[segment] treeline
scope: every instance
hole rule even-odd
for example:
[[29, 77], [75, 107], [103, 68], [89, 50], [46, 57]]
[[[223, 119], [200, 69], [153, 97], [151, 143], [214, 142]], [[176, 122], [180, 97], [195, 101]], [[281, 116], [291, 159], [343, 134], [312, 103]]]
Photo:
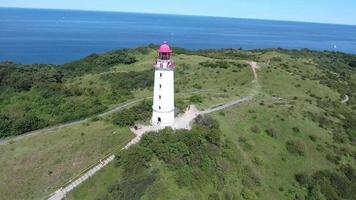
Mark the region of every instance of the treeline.
[[231, 67], [234, 68], [240, 69], [248, 66], [247, 64], [235, 62], [223, 60], [218, 60], [216, 61], [207, 61], [199, 63], [201, 65], [204, 67], [211, 68], [219, 68], [226, 69]]
[[41, 64], [23, 65], [10, 62], [0, 62], [0, 138], [9, 136], [18, 135], [48, 126], [79, 119], [104, 111], [108, 108], [103, 102], [109, 102], [118, 103], [126, 100], [132, 96], [131, 91], [134, 89], [141, 89], [152, 86], [153, 79], [150, 71], [126, 73], [118, 73], [106, 75], [102, 77], [103, 81], [108, 82], [111, 87], [110, 93], [100, 96], [94, 92], [97, 88], [83, 90], [80, 85], [72, 84], [67, 84], [81, 78], [79, 76], [89, 73], [98, 73], [107, 71], [113, 66], [119, 64], [131, 64], [137, 61], [135, 56], [138, 52], [147, 53], [148, 48], [138, 48], [138, 50], [129, 50], [127, 49], [109, 52], [101, 55], [93, 54], [81, 60], [62, 65], [51, 65]]
[[131, 64], [137, 62], [136, 56], [132, 55], [132, 51], [128, 49], [124, 49], [122, 50], [118, 50], [99, 55], [94, 53], [80, 60], [68, 63], [63, 65], [62, 68], [64, 71], [72, 75], [82, 75], [86, 73], [98, 73], [107, 71], [113, 66], [119, 64]]

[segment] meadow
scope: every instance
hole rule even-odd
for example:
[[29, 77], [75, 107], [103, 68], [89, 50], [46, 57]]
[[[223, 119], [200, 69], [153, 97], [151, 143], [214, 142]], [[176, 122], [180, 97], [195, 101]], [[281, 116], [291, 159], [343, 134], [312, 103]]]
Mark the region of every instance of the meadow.
[[[352, 199], [356, 198], [355, 171], [355, 120], [354, 115], [355, 101], [353, 96], [347, 103], [340, 103], [346, 93], [352, 97], [355, 93], [355, 70], [350, 63], [355, 57], [337, 53], [303, 51], [295, 51], [277, 49], [248, 52], [237, 50], [204, 51], [197, 54], [223, 60], [219, 65], [228, 60], [259, 60], [259, 87], [254, 100], [207, 116], [207, 123], [197, 120], [192, 131], [177, 131], [173, 136], [170, 130], [165, 130], [160, 133], [145, 136], [137, 146], [123, 152], [119, 152], [117, 161], [71, 193], [68, 199], [247, 199]], [[234, 67], [211, 67], [211, 63], [204, 62], [194, 67], [222, 71]], [[243, 88], [244, 84], [234, 85], [233, 81], [238, 79], [232, 75], [230, 80], [226, 77], [225, 84]], [[204, 107], [212, 104], [208, 96], [202, 96], [200, 106]], [[211, 139], [212, 128], [217, 135]], [[254, 84], [247, 84], [251, 89]]]
[[[196, 104], [199, 109], [205, 109], [249, 95], [254, 95], [252, 101], [200, 118], [196, 121], [191, 131], [177, 131], [165, 130], [157, 134], [149, 134], [137, 145], [126, 151], [119, 151], [133, 136], [127, 128], [134, 123], [149, 123], [149, 108], [153, 76], [152, 65], [155, 54], [155, 45], [141, 48], [115, 51], [99, 55], [94, 54], [80, 60], [60, 66], [22, 66], [12, 63], [3, 63], [0, 67], [2, 75], [1, 99], [2, 123], [1, 132], [8, 142], [0, 145], [0, 159], [1, 199], [33, 199], [44, 198], [87, 168], [110, 153], [115, 153], [118, 159], [71, 193], [68, 199], [286, 199], [355, 199], [355, 179], [356, 89], [355, 56], [336, 52], [315, 52], [307, 50], [290, 50], [276, 49], [248, 51], [235, 49], [191, 51], [175, 48], [174, 58], [177, 63], [175, 77], [177, 113], [181, 113], [188, 104]], [[46, 126], [77, 120], [86, 117], [93, 117], [89, 122], [43, 132], [17, 140], [10, 141], [17, 135]], [[94, 117], [121, 103], [147, 97], [146, 103], [134, 105], [106, 117]], [[13, 87], [22, 83], [8, 84], [28, 74], [39, 79], [29, 79], [24, 88]], [[246, 61], [258, 61], [258, 81], [253, 81], [253, 73]], [[24, 118], [26, 114], [39, 119], [25, 118], [23, 125], [19, 126], [14, 122]], [[350, 97], [348, 102], [340, 103], [346, 94]], [[52, 81], [58, 74], [62, 74], [60, 81]], [[41, 73], [32, 74], [35, 68]], [[58, 107], [61, 112], [53, 113]], [[7, 115], [17, 110], [15, 115]], [[54, 98], [62, 101], [52, 102]], [[50, 92], [48, 97], [44, 91]]]
[[[1, 159], [1, 169], [0, 176], [2, 180], [0, 193], [4, 199], [34, 199], [43, 198], [56, 190], [68, 181], [77, 176], [84, 170], [110, 153], [120, 150], [133, 136], [129, 131], [128, 127], [122, 127], [115, 123], [111, 122], [112, 116], [102, 118], [97, 115], [125, 102], [129, 102], [143, 98], [147, 98], [146, 102], [150, 102], [152, 88], [153, 72], [152, 65], [156, 50], [146, 47], [142, 49], [126, 50], [137, 60], [133, 63], [117, 63], [97, 69], [90, 67], [94, 56], [96, 62], [104, 62], [102, 57], [111, 57], [112, 52], [97, 57], [92, 55], [79, 61], [55, 67], [56, 72], [64, 74], [63, 81], [54, 84], [59, 89], [51, 91], [50, 84], [30, 78], [31, 87], [24, 91], [17, 91], [8, 85], [3, 87], [2, 112], [7, 113], [14, 111], [39, 117], [43, 121], [49, 120], [46, 125], [54, 126], [54, 129], [41, 131], [18, 140], [13, 140], [16, 136], [7, 133], [12, 133], [16, 135], [43, 127], [33, 125], [31, 120], [24, 122], [32, 124], [20, 132], [11, 132], [19, 129], [14, 129], [13, 122], [23, 118], [21, 114], [6, 118], [9, 125], [2, 129], [6, 143], [0, 145]], [[193, 101], [201, 108], [207, 108], [248, 94], [250, 81], [253, 77], [249, 65], [238, 65], [233, 68], [215, 68], [200, 66], [200, 63], [215, 60], [199, 55], [176, 54], [175, 57], [177, 64], [182, 67], [176, 69], [176, 96], [177, 112], [182, 112], [188, 104]], [[22, 66], [12, 63], [7, 63], [8, 66], [2, 68], [3, 72], [15, 66], [15, 72], [6, 75], [3, 83], [31, 73], [31, 77], [40, 76], [43, 72], [47, 76], [48, 66]], [[55, 128], [55, 125], [82, 119], [87, 117], [92, 118], [87, 122], [63, 128]], [[86, 101], [95, 101], [106, 108], [91, 111], [85, 109], [94, 105], [87, 104]], [[44, 96], [39, 93], [43, 90], [50, 90], [52, 95]], [[33, 68], [39, 68], [40, 74], [32, 74]], [[65, 95], [63, 91], [71, 90], [71, 95]], [[57, 108], [62, 111], [58, 113], [53, 113]], [[124, 114], [120, 112], [112, 117]], [[146, 118], [142, 123], [149, 123]], [[79, 69], [71, 70], [77, 65]], [[80, 111], [80, 115], [72, 114]], [[35, 99], [41, 99], [39, 104]], [[118, 56], [123, 53], [119, 50]], [[242, 63], [240, 60], [235, 63]], [[56, 101], [63, 98], [63, 101]], [[67, 120], [66, 116], [71, 116]]]

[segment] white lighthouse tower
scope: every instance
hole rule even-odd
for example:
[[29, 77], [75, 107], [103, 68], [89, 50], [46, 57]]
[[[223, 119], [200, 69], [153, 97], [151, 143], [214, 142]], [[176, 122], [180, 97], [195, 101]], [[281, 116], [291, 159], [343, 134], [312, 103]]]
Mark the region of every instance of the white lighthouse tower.
[[154, 81], [153, 108], [152, 120], [151, 121], [153, 126], [169, 126], [173, 125], [174, 121], [175, 114], [174, 97], [174, 74], [175, 62], [171, 59], [172, 51], [166, 41], [158, 48], [158, 57], [154, 65], [155, 70]]

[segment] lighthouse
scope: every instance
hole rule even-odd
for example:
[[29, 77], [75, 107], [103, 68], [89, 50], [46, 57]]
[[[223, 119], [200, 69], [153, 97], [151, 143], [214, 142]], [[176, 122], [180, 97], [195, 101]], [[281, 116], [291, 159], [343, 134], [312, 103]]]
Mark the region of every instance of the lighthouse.
[[157, 58], [153, 66], [155, 70], [154, 79], [153, 104], [152, 109], [153, 107], [153, 112], [151, 122], [153, 126], [159, 126], [164, 127], [173, 125], [174, 121], [175, 114], [174, 97], [174, 74], [175, 62], [171, 59], [172, 55], [172, 51], [170, 47], [167, 42], [164, 42], [157, 51]]

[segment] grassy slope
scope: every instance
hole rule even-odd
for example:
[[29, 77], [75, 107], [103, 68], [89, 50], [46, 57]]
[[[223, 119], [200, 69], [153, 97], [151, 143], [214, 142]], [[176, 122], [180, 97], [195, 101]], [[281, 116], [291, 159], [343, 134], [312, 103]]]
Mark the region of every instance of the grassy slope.
[[[21, 140], [11, 144], [7, 144], [0, 146], [1, 158], [1, 162], [0, 166], [1, 170], [0, 175], [3, 184], [0, 189], [1, 198], [10, 199], [36, 199], [52, 192], [61, 185], [90, 165], [94, 163], [105, 155], [118, 145], [120, 146], [129, 140], [132, 136], [127, 129], [118, 129], [110, 124], [102, 122], [93, 122], [88, 126], [84, 125], [80, 125], [49, 132], [47, 131], [39, 135]], [[239, 72], [231, 72], [231, 69], [214, 69], [199, 67], [198, 63], [211, 59], [200, 56], [189, 56], [181, 54], [175, 57], [178, 66], [185, 66], [181, 68], [177, 67], [176, 79], [177, 99], [188, 101], [192, 91], [199, 90], [206, 90], [200, 95], [205, 99], [199, 106], [204, 108], [228, 101], [242, 95], [246, 95], [248, 84], [244, 86], [251, 78], [250, 68], [246, 67]], [[76, 79], [66, 81], [66, 86], [70, 87], [72, 84], [84, 91], [92, 90], [98, 96], [104, 100], [108, 98], [104, 94], [110, 94], [110, 87], [104, 80], [100, 78], [104, 74], [86, 74]], [[125, 71], [142, 71], [150, 68], [154, 57], [154, 50], [146, 55], [138, 55], [139, 62], [129, 65], [117, 65], [109, 73], [115, 73]], [[138, 90], [133, 93], [135, 98], [148, 97], [151, 95], [151, 91], [147, 89], [143, 90]], [[113, 131], [117, 131], [120, 135], [112, 135]], [[241, 85], [241, 87], [229, 87], [232, 85]], [[107, 105], [112, 108], [112, 100]], [[84, 131], [85, 136], [79, 136]], [[202, 80], [198, 77], [206, 77]], [[225, 77], [229, 77], [227, 82]], [[226, 92], [223, 88], [227, 88]]]
[[[302, 80], [301, 75], [306, 74], [318, 74], [323, 72], [313, 63], [307, 59], [293, 59], [285, 54], [274, 52], [269, 52], [259, 55], [260, 59], [267, 61], [274, 57], [279, 57], [290, 66], [293, 66], [292, 71], [273, 62], [268, 65], [261, 63], [262, 68], [259, 72], [260, 82], [262, 89], [254, 101], [211, 115], [218, 120], [225, 139], [230, 139], [235, 143], [239, 150], [236, 156], [241, 160], [242, 165], [248, 166], [261, 182], [260, 186], [254, 186], [252, 192], [258, 195], [258, 199], [293, 199], [296, 194], [306, 194], [306, 190], [298, 185], [293, 176], [297, 173], [312, 174], [315, 170], [326, 169], [334, 170], [337, 166], [326, 159], [326, 155], [333, 152], [328, 145], [342, 146], [354, 152], [354, 147], [347, 144], [337, 144], [332, 140], [331, 129], [319, 127], [319, 123], [315, 122], [308, 117], [307, 112], [320, 113], [324, 112], [323, 108], [318, 107], [315, 98], [309, 94], [312, 93], [319, 97], [328, 98], [334, 101], [339, 101], [342, 95], [330, 88], [320, 84], [317, 80]], [[168, 170], [164, 164], [155, 161], [150, 164], [160, 170], [160, 179], [146, 191], [142, 199], [207, 199], [207, 193], [217, 190], [208, 184], [203, 188], [193, 191], [186, 188], [178, 188], [175, 182], [174, 172]], [[96, 199], [107, 193], [104, 188], [120, 179], [120, 169], [112, 166], [104, 170], [70, 194], [70, 199]], [[237, 76], [224, 69], [222, 74], [214, 74], [214, 69], [202, 69], [196, 65], [189, 68], [199, 72], [198, 77], [204, 77], [195, 80], [204, 86], [209, 85], [221, 88], [233, 85], [234, 88], [241, 88], [241, 84], [234, 84], [239, 78], [243, 79], [247, 76], [243, 71]], [[286, 150], [286, 141], [298, 141], [305, 156], [294, 155]], [[244, 185], [230, 173], [226, 178], [230, 181], [228, 185], [239, 195]], [[212, 95], [206, 95], [202, 107], [217, 103], [216, 98], [208, 98]], [[343, 164], [355, 165], [355, 159], [346, 156], [341, 158]], [[271, 128], [275, 129], [275, 136], [271, 137], [264, 131]], [[195, 75], [189, 72], [188, 76], [183, 76], [184, 80], [193, 80]], [[250, 128], [256, 125], [259, 129], [258, 133], [253, 133]], [[180, 86], [179, 76], [181, 73], [177, 72], [177, 82]], [[206, 79], [205, 74], [212, 76], [212, 80]], [[220, 197], [224, 200], [224, 195], [220, 192]], [[330, 117], [332, 121], [337, 122], [337, 119]], [[235, 94], [229, 90], [228, 95]], [[208, 81], [207, 85], [201, 81]], [[241, 195], [236, 199], [243, 199]], [[115, 173], [114, 177], [110, 176]]]
[[[318, 123], [310, 119], [305, 112], [324, 113], [323, 109], [317, 106], [315, 99], [310, 93], [323, 98], [327, 97], [334, 101], [339, 101], [343, 95], [321, 84], [316, 80], [303, 80], [302, 75], [323, 73], [310, 59], [295, 59], [286, 54], [271, 51], [266, 53], [249, 53], [257, 56], [260, 61], [267, 61], [275, 57], [280, 57], [284, 63], [288, 63], [287, 68], [272, 62], [268, 65], [261, 62], [263, 68], [259, 71], [260, 83], [262, 87], [259, 94], [254, 101], [222, 112], [211, 114], [217, 119], [226, 138], [232, 140], [239, 149], [236, 156], [240, 159], [243, 166], [248, 166], [261, 181], [261, 186], [254, 187], [253, 192], [259, 195], [259, 199], [292, 199], [295, 193], [307, 193], [294, 180], [294, 173], [305, 172], [310, 174], [317, 169], [330, 169], [335, 170], [336, 166], [325, 158], [326, 154], [333, 153], [328, 145], [343, 146], [354, 151], [354, 147], [346, 144], [335, 144], [330, 133], [330, 129], [321, 128]], [[109, 152], [119, 148], [132, 137], [127, 129], [119, 129], [108, 122], [93, 122], [88, 125], [79, 125], [54, 131], [31, 137], [13, 143], [0, 146], [0, 180], [0, 199], [36, 199], [45, 196]], [[188, 103], [192, 91], [199, 90], [204, 91], [198, 95], [202, 97], [203, 102], [197, 104], [201, 108], [205, 108], [247, 95], [254, 86], [251, 82], [252, 76], [250, 68], [235, 69], [231, 67], [226, 69], [203, 67], [198, 63], [214, 59], [196, 55], [176, 54], [175, 59], [177, 63], [176, 76], [176, 85], [177, 99]], [[175, 180], [175, 174], [162, 163], [156, 159], [150, 163], [155, 168], [161, 169], [159, 179], [146, 192], [142, 199], [198, 199], [207, 198], [207, 194], [216, 188], [208, 184], [197, 191], [178, 187]], [[111, 165], [70, 194], [70, 198], [77, 199], [95, 199], [106, 193], [108, 186], [120, 179], [120, 169]], [[104, 101], [110, 97], [104, 95], [111, 93], [109, 84], [101, 78], [105, 74], [86, 74], [76, 79], [66, 81], [68, 88], [73, 84], [83, 91], [93, 90]], [[106, 73], [116, 73], [132, 71], [144, 71], [151, 67], [152, 62], [155, 52], [151, 51], [147, 55], [137, 54], [139, 62], [129, 65], [118, 65]], [[286, 151], [286, 141], [297, 141], [302, 144], [305, 155], [301, 156], [292, 155]], [[244, 186], [234, 173], [226, 176], [229, 182], [230, 191], [236, 191], [237, 197]], [[150, 96], [151, 92], [150, 88], [133, 92], [136, 98]], [[276, 129], [276, 137], [272, 138], [266, 134], [265, 130], [270, 128]], [[342, 156], [342, 163], [349, 163], [355, 165], [353, 157]], [[252, 133], [251, 127], [257, 125], [260, 130], [258, 134]], [[109, 107], [114, 106], [110, 100], [106, 102]], [[299, 128], [299, 132], [292, 131], [294, 127]], [[313, 142], [309, 136], [313, 136], [317, 139]], [[339, 120], [331, 117], [332, 121], [337, 122]], [[236, 62], [241, 62], [241, 58], [236, 58]]]
[[43, 197], [51, 192], [57, 187], [64, 183], [90, 165], [96, 163], [98, 159], [106, 155], [112, 151], [123, 146], [133, 137], [128, 129], [119, 129], [110, 123], [101, 121], [69, 127], [30, 137], [5, 145], [0, 146], [1, 157], [0, 158], [0, 168], [2, 169], [0, 173], [0, 191], [1, 195], [0, 199], [38, 199]]

